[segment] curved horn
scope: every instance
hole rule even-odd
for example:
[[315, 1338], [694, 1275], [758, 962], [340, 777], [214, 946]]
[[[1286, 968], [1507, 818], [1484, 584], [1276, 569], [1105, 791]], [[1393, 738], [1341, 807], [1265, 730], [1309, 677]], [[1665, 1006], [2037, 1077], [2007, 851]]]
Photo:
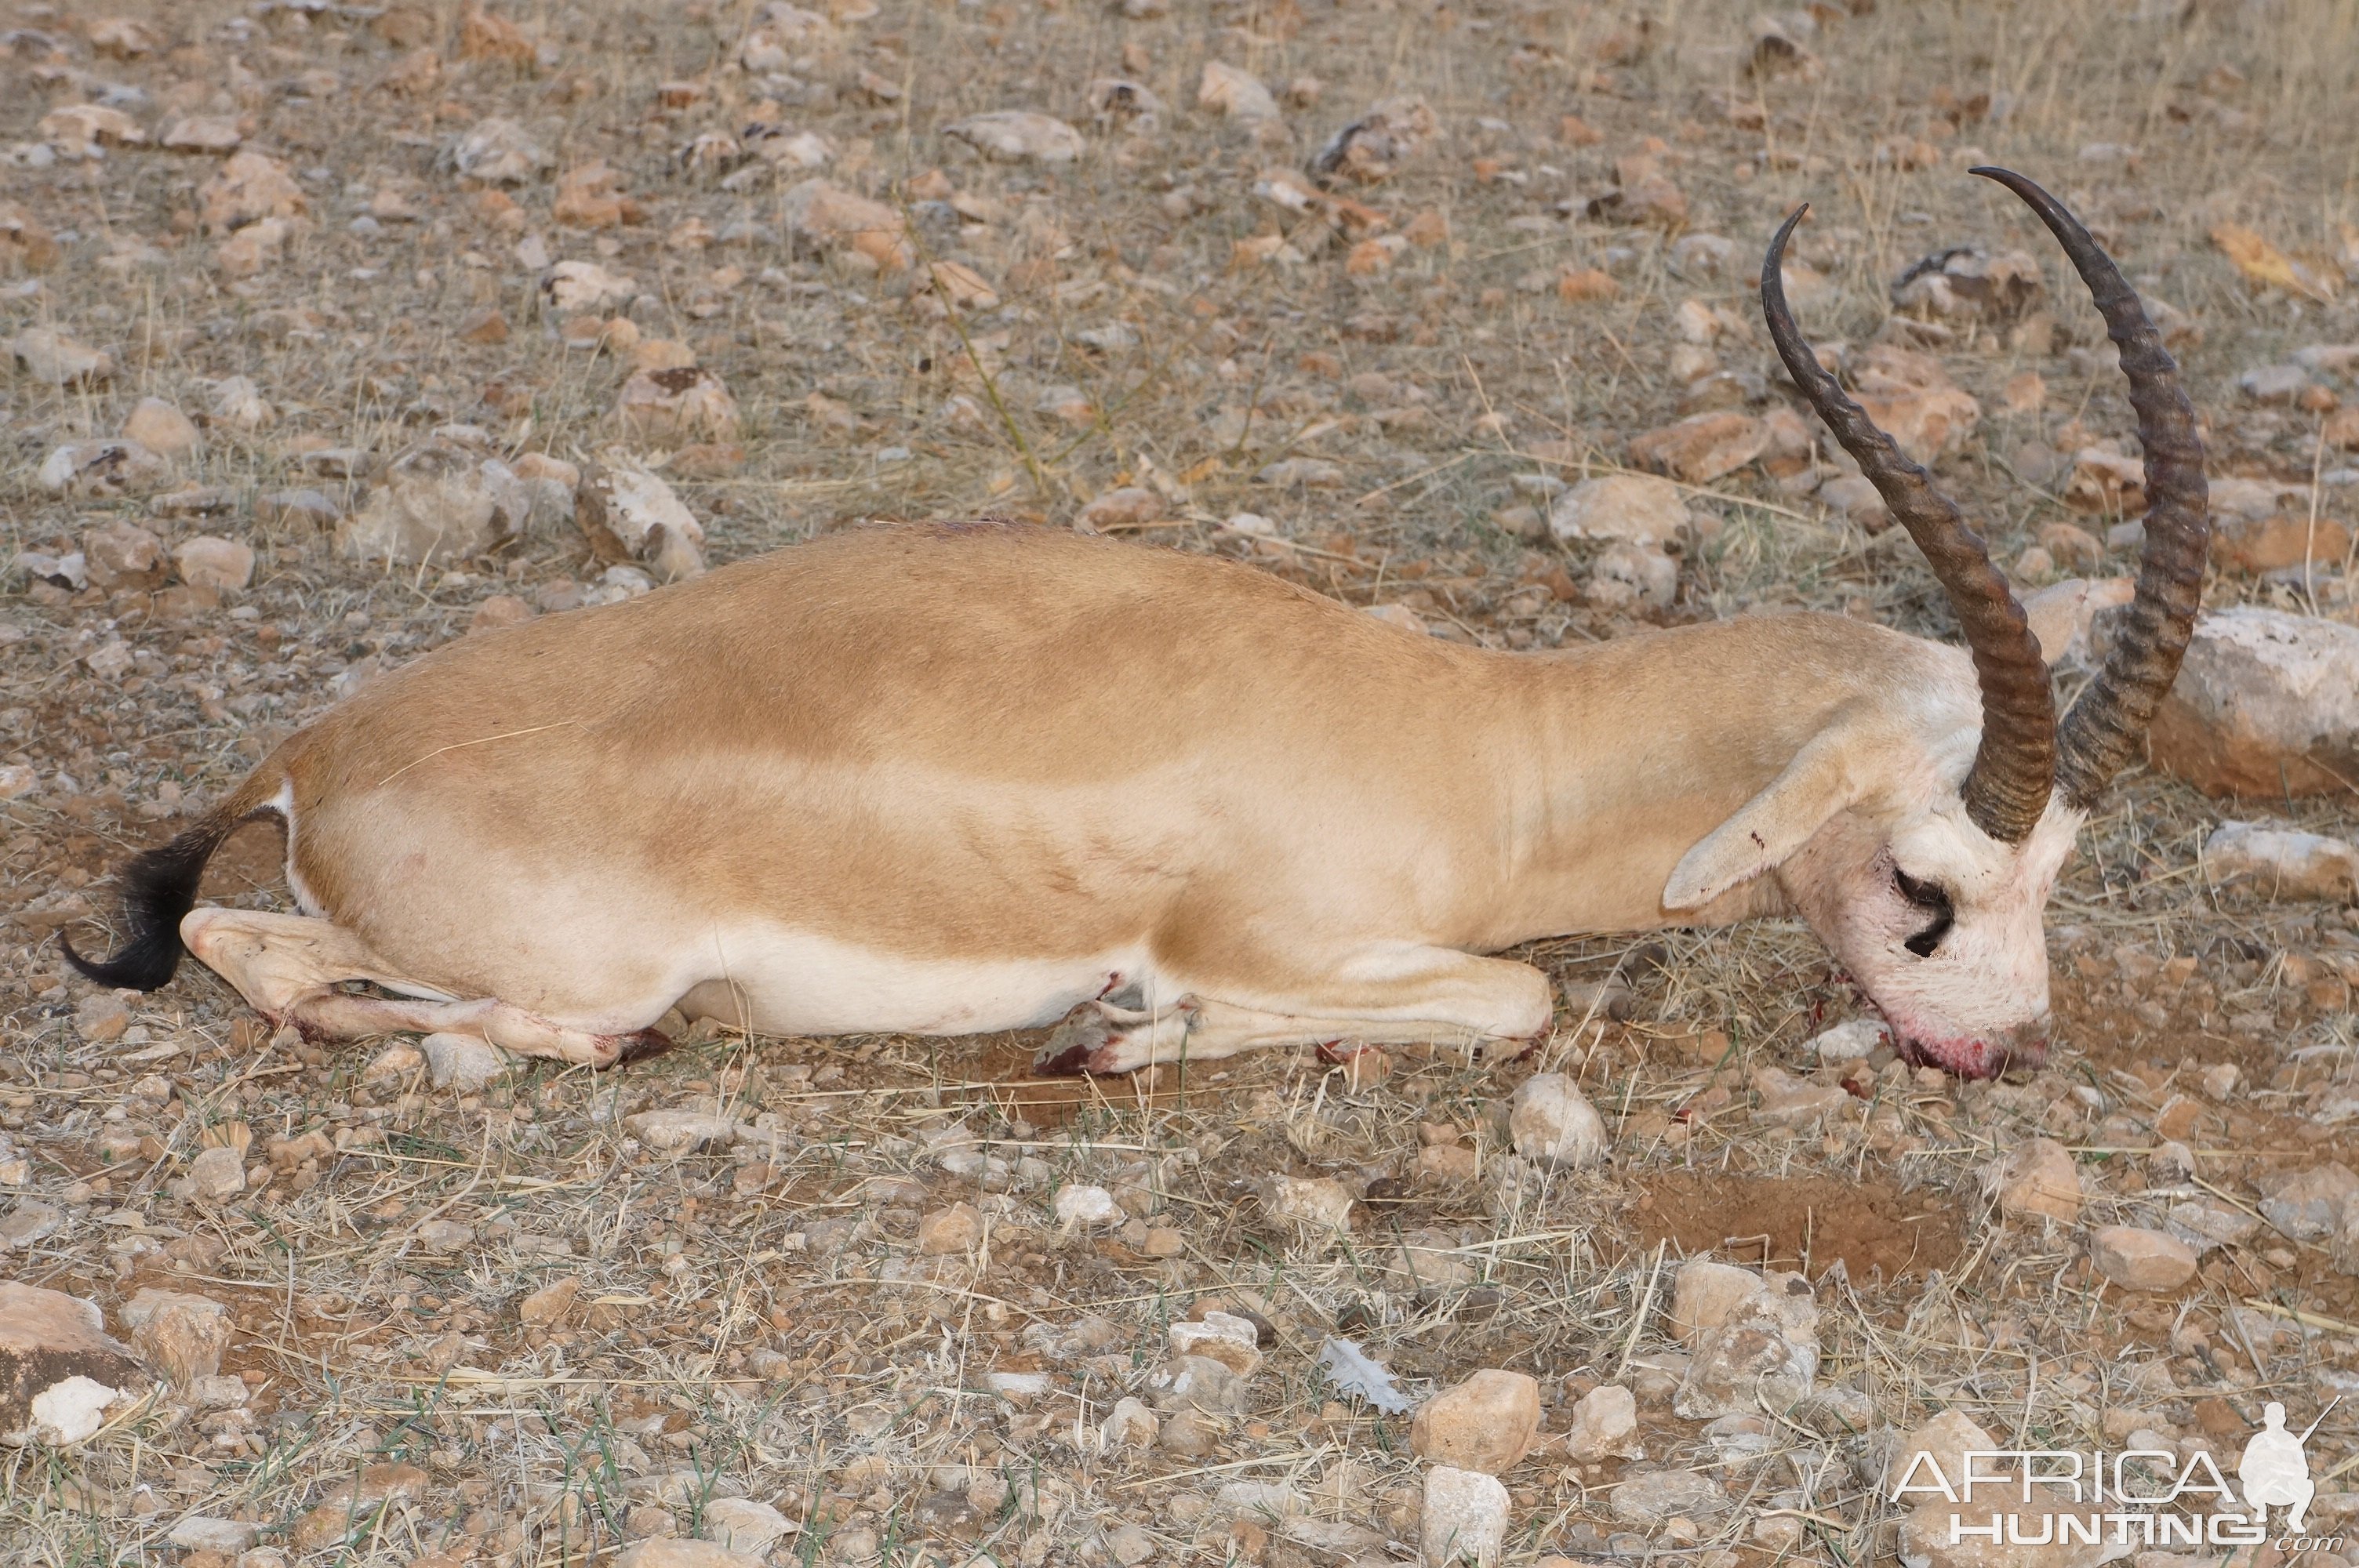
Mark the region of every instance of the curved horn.
[[1983, 734], [1962, 795], [1968, 816], [1994, 839], [2018, 844], [2027, 836], [2045, 810], [2054, 779], [2056, 735], [2053, 697], [2047, 669], [2020, 605], [1990, 559], [1985, 544], [1921, 467], [1908, 459], [1820, 364], [1793, 321], [1782, 288], [1782, 259], [1790, 233], [1809, 209], [1804, 205], [1787, 220], [1769, 246], [1760, 280], [1765, 318], [1780, 358], [1821, 419], [1854, 459], [1924, 555], [1960, 622], [1976, 668], [1984, 716]]
[[2058, 782], [2068, 803], [2086, 811], [2136, 751], [2180, 667], [2198, 608], [2211, 536], [2202, 445], [2176, 365], [2132, 287], [2077, 219], [2035, 182], [2003, 168], [1977, 167], [1970, 171], [2007, 187], [2041, 218], [2076, 267], [2108, 327], [2137, 417], [2148, 505], [2139, 579], [2126, 621], [2100, 674], [2072, 704], [2058, 730]]

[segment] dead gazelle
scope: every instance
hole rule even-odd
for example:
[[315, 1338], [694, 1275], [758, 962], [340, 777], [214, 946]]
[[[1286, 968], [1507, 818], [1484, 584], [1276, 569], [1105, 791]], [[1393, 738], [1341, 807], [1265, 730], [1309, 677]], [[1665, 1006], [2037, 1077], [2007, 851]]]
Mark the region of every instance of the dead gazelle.
[[[1537, 968], [1485, 955], [1541, 935], [1801, 914], [1887, 1016], [1911, 1058], [1980, 1076], [2046, 1051], [2045, 901], [2088, 808], [2128, 756], [2179, 666], [2208, 544], [2201, 449], [2175, 369], [2130, 288], [2077, 222], [2020, 176], [1984, 169], [2030, 203], [2063, 244], [2109, 323], [2138, 415], [2151, 506], [2137, 596], [2107, 665], [2059, 725], [2038, 646], [1979, 537], [1816, 364], [1783, 306], [1778, 233], [1762, 276], [1771, 334], [1798, 383], [1924, 550], [1959, 616], [1968, 652], [1826, 614], [1742, 619], [1546, 654], [1506, 654], [1418, 638], [1252, 569], [1196, 556], [988, 523], [853, 532], [777, 552], [640, 600], [466, 639], [381, 679], [290, 739], [196, 827], [128, 867], [128, 946], [82, 972], [110, 985], [161, 986], [186, 946], [267, 1015], [327, 1037], [408, 1029], [476, 1032], [508, 1048], [603, 1065], [634, 1048], [669, 1007], [776, 1033], [987, 1031], [1063, 1021], [1041, 1065], [1097, 1071], [1332, 1039], [1531, 1042], [1550, 1027], [1550, 987]], [[190, 907], [204, 860], [240, 822], [266, 812], [285, 819], [298, 915]]]

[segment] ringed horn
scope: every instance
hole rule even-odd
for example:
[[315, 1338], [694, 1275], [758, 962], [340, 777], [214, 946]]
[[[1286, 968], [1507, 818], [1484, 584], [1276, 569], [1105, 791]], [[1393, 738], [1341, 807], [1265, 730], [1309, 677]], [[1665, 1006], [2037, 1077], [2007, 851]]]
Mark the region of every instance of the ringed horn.
[[1809, 208], [1799, 208], [1781, 226], [1767, 252], [1760, 282], [1765, 317], [1780, 358], [1810, 402], [1922, 550], [1961, 622], [1978, 676], [1985, 724], [1962, 795], [1968, 816], [1995, 839], [2023, 842], [2059, 787], [2069, 806], [2086, 812], [2136, 751], [2177, 673], [2193, 625], [2209, 547], [2208, 493], [2195, 418], [2174, 362], [2135, 292], [2080, 222], [2039, 185], [2010, 170], [1981, 166], [1970, 171], [2006, 186], [2031, 207], [2053, 233], [2087, 286], [2114, 342], [2137, 419], [2148, 502], [2140, 575], [2126, 622], [2102, 670], [2058, 723], [2048, 670], [2020, 605], [1955, 503], [1935, 488], [1926, 470], [1906, 458], [1817, 361], [1791, 318], [1782, 287], [1782, 258], [1789, 236]]

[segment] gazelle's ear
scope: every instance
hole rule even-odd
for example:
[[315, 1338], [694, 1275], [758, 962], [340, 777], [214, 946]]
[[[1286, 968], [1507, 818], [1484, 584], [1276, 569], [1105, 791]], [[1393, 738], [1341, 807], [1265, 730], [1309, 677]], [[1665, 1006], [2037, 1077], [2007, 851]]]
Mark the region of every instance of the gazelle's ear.
[[1862, 792], [1861, 736], [1838, 722], [1811, 738], [1774, 781], [1690, 849], [1674, 868], [1661, 898], [1664, 910], [1675, 912], [1701, 909], [1732, 889], [1778, 866], [1805, 844], [1830, 818], [1859, 799]]

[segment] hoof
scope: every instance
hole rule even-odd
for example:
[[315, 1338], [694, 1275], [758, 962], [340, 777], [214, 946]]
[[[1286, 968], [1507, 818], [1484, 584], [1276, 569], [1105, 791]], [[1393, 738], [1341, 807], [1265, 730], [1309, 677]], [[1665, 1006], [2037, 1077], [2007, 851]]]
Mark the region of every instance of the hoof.
[[1109, 1031], [1103, 1012], [1095, 1005], [1082, 1004], [1060, 1022], [1035, 1057], [1031, 1070], [1036, 1076], [1074, 1076], [1089, 1074], [1091, 1059], [1109, 1043]]
[[673, 1049], [674, 1043], [670, 1037], [651, 1027], [627, 1035], [613, 1037], [616, 1049], [611, 1065], [616, 1066], [658, 1057]]

